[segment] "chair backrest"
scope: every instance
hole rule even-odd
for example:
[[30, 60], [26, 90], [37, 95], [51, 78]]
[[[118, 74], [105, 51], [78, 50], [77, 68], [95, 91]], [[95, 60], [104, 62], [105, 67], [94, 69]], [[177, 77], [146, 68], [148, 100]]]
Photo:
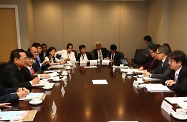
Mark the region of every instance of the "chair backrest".
[[91, 55], [93, 60], [95, 59], [94, 53], [92, 52], [87, 52], [91, 54], [89, 55]]
[[120, 52], [122, 57], [123, 60], [124, 58], [124, 56], [123, 52]]
[[143, 55], [142, 51], [144, 50], [140, 49], [136, 49], [134, 59], [134, 63], [137, 64], [142, 64], [146, 63], [147, 59], [145, 55]]
[[6, 62], [0, 62], [0, 75], [2, 71], [6, 65], [7, 64], [9, 63]]

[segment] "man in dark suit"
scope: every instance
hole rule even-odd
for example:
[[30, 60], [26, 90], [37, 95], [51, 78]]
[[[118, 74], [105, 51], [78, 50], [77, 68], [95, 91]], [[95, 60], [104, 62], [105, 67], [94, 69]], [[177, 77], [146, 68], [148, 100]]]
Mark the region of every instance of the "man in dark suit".
[[47, 46], [44, 42], [41, 46], [42, 50], [43, 51], [39, 54], [40, 58], [44, 60], [47, 53]]
[[4, 88], [0, 87], [0, 103], [12, 102], [17, 101], [20, 99], [18, 98], [22, 98], [26, 97], [26, 96], [29, 92], [29, 90], [25, 88]]
[[183, 51], [175, 50], [177, 51], [173, 51], [169, 56], [169, 64], [171, 69], [172, 69], [170, 73], [166, 76], [165, 81], [164, 83], [172, 90], [178, 92], [187, 92], [187, 67], [186, 63], [187, 65], [186, 57], [185, 53]]
[[27, 56], [26, 55], [24, 50], [22, 49], [16, 49], [12, 51], [10, 57], [10, 61], [4, 68], [1, 74], [0, 83], [1, 86], [5, 88], [23, 87], [30, 88], [32, 87], [32, 85], [38, 84], [40, 80], [39, 78], [34, 78], [33, 80], [29, 81], [26, 80], [27, 77], [28, 76], [24, 75], [23, 69], [26, 65]]
[[92, 52], [94, 53], [94, 58], [97, 59], [104, 60], [102, 59], [106, 58], [108, 50], [106, 48], [102, 48], [101, 46], [101, 42], [96, 42], [96, 50], [95, 48]]
[[120, 60], [121, 58], [122, 60], [122, 56], [120, 52], [116, 51], [117, 50], [117, 46], [113, 44], [110, 46], [110, 50], [112, 50], [107, 53], [107, 57], [104, 59], [109, 60], [111, 60], [113, 62], [119, 62]]
[[169, 64], [168, 65], [169, 60], [168, 55], [169, 55], [169, 51], [167, 47], [164, 45], [160, 45], [162, 46], [159, 46], [156, 52], [157, 56], [157, 59], [160, 61], [158, 65], [154, 70], [150, 71], [151, 72], [145, 71], [143, 72], [143, 76], [154, 78], [156, 78], [164, 80], [165, 77], [169, 74], [171, 70]]

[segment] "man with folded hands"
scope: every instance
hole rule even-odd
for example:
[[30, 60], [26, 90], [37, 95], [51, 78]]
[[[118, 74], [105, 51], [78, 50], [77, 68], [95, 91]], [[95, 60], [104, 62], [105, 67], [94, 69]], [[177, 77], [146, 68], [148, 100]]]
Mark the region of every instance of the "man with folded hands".
[[172, 69], [170, 73], [166, 76], [165, 81], [164, 83], [172, 90], [178, 92], [187, 92], [187, 62], [186, 55], [183, 51], [177, 50], [175, 51], [173, 51], [169, 56], [169, 64], [171, 69]]
[[151, 72], [145, 71], [143, 72], [143, 76], [146, 77], [156, 78], [164, 80], [165, 77], [169, 74], [171, 70], [169, 65], [168, 63], [169, 59], [168, 56], [170, 52], [167, 46], [163, 45], [162, 45], [160, 46], [159, 46], [156, 52], [156, 58], [160, 61], [156, 68], [155, 69], [150, 71]]
[[23, 87], [30, 88], [32, 87], [32, 85], [38, 84], [40, 80], [39, 78], [35, 78], [32, 80], [27, 80], [28, 75], [27, 77], [24, 73], [24, 72], [23, 68], [26, 67], [26, 63], [27, 57], [24, 50], [22, 49], [16, 49], [11, 52], [10, 59], [9, 63], [5, 66], [1, 74], [0, 81], [0, 85], [5, 88]]
[[4, 88], [0, 87], [0, 103], [3, 103], [1, 104], [0, 105], [0, 107], [10, 107], [9, 104], [11, 103], [5, 103], [8, 102], [13, 102], [19, 100], [21, 98], [22, 98], [26, 97], [29, 92], [29, 90], [25, 88]]

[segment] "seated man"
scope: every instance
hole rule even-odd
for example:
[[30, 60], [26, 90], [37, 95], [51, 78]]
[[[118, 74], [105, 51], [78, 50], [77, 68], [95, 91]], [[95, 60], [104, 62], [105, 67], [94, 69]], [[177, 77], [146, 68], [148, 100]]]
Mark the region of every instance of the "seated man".
[[171, 70], [168, 63], [169, 61], [169, 57], [168, 59], [169, 52], [168, 48], [164, 45], [160, 45], [162, 46], [159, 46], [156, 52], [157, 58], [160, 62], [159, 63], [157, 67], [153, 70], [149, 72], [148, 71], [144, 71], [143, 74], [144, 77], [148, 77], [162, 79], [163, 81], [165, 77], [169, 74]]
[[39, 78], [34, 78], [34, 79], [30, 81], [26, 80], [27, 76], [25, 76], [23, 70], [22, 70], [26, 65], [27, 56], [26, 55], [24, 50], [22, 49], [16, 49], [12, 51], [10, 57], [10, 61], [4, 68], [1, 74], [0, 81], [0, 85], [5, 88], [23, 87], [30, 88], [32, 87], [32, 85], [38, 84], [40, 80]]
[[90, 53], [86, 52], [86, 48], [85, 45], [80, 45], [79, 48], [80, 52], [77, 57], [77, 61], [84, 61], [93, 60], [92, 55]]
[[104, 60], [102, 59], [106, 58], [108, 50], [106, 48], [102, 48], [101, 46], [101, 42], [96, 42], [96, 50], [95, 48], [92, 52], [94, 53], [95, 60], [96, 59]]
[[111, 60], [111, 62], [115, 62], [115, 61], [119, 62], [120, 60], [121, 58], [122, 60], [122, 56], [120, 52], [116, 51], [117, 50], [117, 46], [113, 44], [110, 46], [110, 50], [112, 50], [107, 53], [107, 58], [106, 56], [105, 60]]
[[0, 87], [0, 103], [11, 102], [19, 100], [21, 98], [27, 97], [26, 96], [29, 92], [29, 90], [25, 88], [4, 88]]
[[60, 55], [60, 60], [65, 61], [66, 62], [71, 60], [72, 61], [76, 61], [75, 54], [72, 50], [73, 50], [73, 45], [70, 43], [68, 43], [66, 47], [67, 50], [64, 50], [64, 49], [60, 51], [58, 51], [55, 53], [55, 57], [58, 55]]
[[172, 69], [169, 75], [167, 75], [165, 80], [168, 80], [164, 83], [172, 90], [178, 92], [187, 92], [187, 67], [186, 63], [187, 65], [186, 57], [185, 53], [183, 51], [175, 50], [177, 51], [173, 51], [169, 56], [169, 64], [171, 69]]
[[[26, 81], [30, 81], [34, 79], [36, 77], [34, 75], [35, 73], [32, 67], [32, 66], [34, 62], [34, 57], [32, 53], [28, 51], [26, 51], [27, 58], [26, 63], [26, 67], [22, 68], [23, 72], [25, 75], [26, 77], [27, 75], [26, 80]], [[41, 76], [39, 77], [45, 78], [49, 78], [51, 77], [47, 74], [37, 74]]]

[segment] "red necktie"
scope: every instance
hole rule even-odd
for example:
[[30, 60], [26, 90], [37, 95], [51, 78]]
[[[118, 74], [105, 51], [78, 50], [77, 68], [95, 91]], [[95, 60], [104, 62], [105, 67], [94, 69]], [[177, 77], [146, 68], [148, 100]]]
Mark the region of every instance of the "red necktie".
[[34, 71], [32, 67], [30, 67], [31, 75], [34, 75]]

